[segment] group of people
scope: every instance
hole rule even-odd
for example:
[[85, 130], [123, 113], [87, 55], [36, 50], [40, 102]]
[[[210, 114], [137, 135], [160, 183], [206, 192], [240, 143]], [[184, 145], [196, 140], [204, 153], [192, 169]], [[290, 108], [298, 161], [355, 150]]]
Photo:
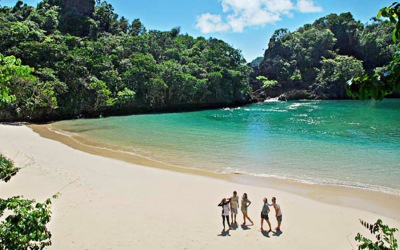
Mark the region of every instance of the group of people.
[[[217, 205], [222, 207], [223, 233], [225, 230], [225, 222], [226, 220], [229, 227], [228, 232], [232, 227], [229, 217], [230, 215], [232, 223], [237, 225], [236, 217], [238, 212], [239, 206], [239, 198], [235, 190], [232, 197], [228, 198], [223, 198], [221, 202]], [[273, 196], [271, 205], [268, 203], [268, 198], [263, 198], [263, 204], [261, 212], [261, 231], [264, 231], [263, 225], [264, 219], [268, 223], [269, 227], [269, 231], [268, 232], [272, 231], [271, 226], [268, 215], [270, 211], [270, 206], [272, 206], [275, 210], [275, 216], [277, 220], [277, 227], [274, 229], [279, 232], [282, 220], [282, 212], [280, 206], [276, 202], [276, 198]], [[240, 205], [241, 211], [243, 215], [243, 222], [242, 226], [246, 226], [246, 219], [251, 223], [250, 226], [254, 225], [253, 221], [249, 218], [247, 210], [251, 203], [246, 193], [244, 193], [241, 200]]]

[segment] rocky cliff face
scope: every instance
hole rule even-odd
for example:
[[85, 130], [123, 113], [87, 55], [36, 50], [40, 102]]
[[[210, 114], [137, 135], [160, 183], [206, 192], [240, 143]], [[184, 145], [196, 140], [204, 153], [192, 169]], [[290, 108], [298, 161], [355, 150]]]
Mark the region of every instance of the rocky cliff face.
[[81, 15], [90, 16], [92, 15], [95, 9], [95, 0], [60, 0], [60, 5], [64, 13], [72, 13]]

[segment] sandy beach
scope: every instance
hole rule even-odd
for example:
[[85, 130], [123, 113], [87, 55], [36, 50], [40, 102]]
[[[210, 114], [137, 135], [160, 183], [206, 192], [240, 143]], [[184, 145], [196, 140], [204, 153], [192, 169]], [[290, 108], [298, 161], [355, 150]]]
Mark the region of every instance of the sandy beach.
[[[333, 189], [328, 187], [299, 185], [276, 181], [269, 185], [263, 185], [251, 179], [225, 176], [210, 176], [199, 173], [143, 166], [124, 159], [120, 160], [102, 156], [104, 152], [90, 153], [75, 149], [61, 142], [44, 138], [26, 126], [12, 126], [0, 125], [0, 152], [13, 160], [17, 166], [24, 168], [8, 183], [0, 183], [0, 194], [2, 198], [19, 195], [41, 201], [59, 192], [60, 196], [53, 204], [53, 216], [50, 226], [53, 244], [49, 249], [215, 249], [223, 247], [233, 249], [357, 249], [354, 238], [358, 232], [369, 235], [360, 224], [359, 218], [373, 223], [379, 218], [392, 227], [400, 228], [400, 197], [376, 193], [362, 192], [346, 189]], [[251, 204], [248, 214], [256, 224], [244, 229], [240, 227], [226, 234], [222, 234], [221, 208], [217, 206], [221, 198], [231, 196], [233, 189], [240, 194], [248, 193]], [[275, 195], [283, 213], [282, 234], [260, 232], [260, 215], [262, 200], [265, 196], [269, 199]], [[272, 226], [277, 226], [273, 210], [270, 214]], [[241, 214], [237, 222], [242, 223]]]

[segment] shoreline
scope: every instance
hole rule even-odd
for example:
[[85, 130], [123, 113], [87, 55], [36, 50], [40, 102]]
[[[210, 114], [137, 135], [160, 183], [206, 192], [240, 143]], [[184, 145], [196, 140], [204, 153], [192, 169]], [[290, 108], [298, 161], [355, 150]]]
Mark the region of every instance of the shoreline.
[[[254, 186], [278, 189], [312, 199], [316, 201], [321, 201], [333, 205], [338, 205], [352, 208], [359, 209], [386, 216], [394, 219], [400, 221], [400, 197], [399, 195], [353, 187], [303, 183], [299, 181], [287, 179], [288, 180], [270, 177], [260, 177], [237, 173], [228, 174], [216, 173], [210, 171], [198, 169], [173, 166], [160, 162], [139, 156], [105, 148], [95, 146], [81, 142], [74, 138], [57, 132], [51, 127], [51, 123], [44, 125], [28, 125], [30, 129], [42, 137], [60, 142], [74, 149], [88, 153], [146, 167], [162, 169], [186, 174], [197, 175], [237, 183]], [[387, 204], [384, 208], [375, 204]]]
[[[400, 228], [400, 220], [383, 214], [390, 203], [375, 202], [378, 213], [370, 212], [364, 207], [361, 209], [351, 208], [337, 200], [335, 206], [324, 201], [331, 195], [325, 189], [320, 187], [307, 190], [291, 184], [259, 180], [242, 176], [230, 175], [223, 179], [206, 175], [192, 174], [134, 164], [77, 150], [58, 141], [42, 137], [27, 126], [8, 126], [0, 125], [0, 152], [13, 160], [17, 166], [23, 167], [8, 183], [0, 183], [1, 198], [22, 195], [26, 198], [42, 201], [58, 192], [61, 196], [53, 202], [52, 211], [53, 213], [49, 228], [53, 236], [51, 249], [219, 249], [223, 246], [232, 249], [278, 249], [282, 250], [297, 249], [356, 249], [355, 236], [359, 233], [371, 238], [367, 230], [360, 225], [359, 218], [374, 224], [379, 218], [391, 227]], [[242, 228], [238, 227], [222, 234], [221, 209], [217, 205], [223, 197], [230, 197], [234, 189], [240, 194], [247, 192], [252, 203], [248, 210], [255, 225]], [[260, 224], [259, 213], [262, 206], [262, 198], [276, 196], [283, 213], [282, 233], [266, 233], [259, 230]], [[335, 197], [340, 200], [350, 199], [354, 202], [361, 198], [350, 192], [347, 198], [340, 197], [335, 189]], [[273, 229], [276, 225], [275, 214], [273, 210], [269, 216]], [[243, 222], [242, 215], [238, 213], [238, 225]]]

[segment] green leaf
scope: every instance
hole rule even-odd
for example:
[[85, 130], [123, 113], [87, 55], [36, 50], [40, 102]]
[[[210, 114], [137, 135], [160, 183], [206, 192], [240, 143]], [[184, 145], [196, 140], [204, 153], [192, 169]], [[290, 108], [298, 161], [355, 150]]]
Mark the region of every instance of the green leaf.
[[379, 11], [377, 15], [377, 19], [380, 19], [382, 15], [382, 9], [380, 10]]
[[397, 35], [396, 30], [397, 29], [393, 30], [392, 35], [392, 39], [395, 43], [397, 40]]

